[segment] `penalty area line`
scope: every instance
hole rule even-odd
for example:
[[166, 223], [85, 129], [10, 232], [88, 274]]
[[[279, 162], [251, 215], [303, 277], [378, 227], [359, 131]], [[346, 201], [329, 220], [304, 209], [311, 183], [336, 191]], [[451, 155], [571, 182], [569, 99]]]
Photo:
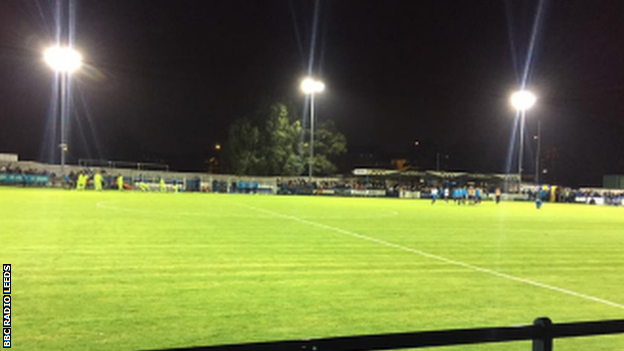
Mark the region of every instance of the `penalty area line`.
[[411, 253], [424, 257], [471, 270], [495, 276], [501, 278], [561, 293], [567, 295], [606, 305], [620, 309], [624, 309], [624, 305], [597, 297], [581, 293], [532, 280], [508, 274], [462, 262], [408, 247], [350, 231], [316, 222], [272, 211], [256, 207], [237, 203], [241, 206], [276, 217], [288, 219], [297, 222], [320, 228], [374, 243], [399, 250]]

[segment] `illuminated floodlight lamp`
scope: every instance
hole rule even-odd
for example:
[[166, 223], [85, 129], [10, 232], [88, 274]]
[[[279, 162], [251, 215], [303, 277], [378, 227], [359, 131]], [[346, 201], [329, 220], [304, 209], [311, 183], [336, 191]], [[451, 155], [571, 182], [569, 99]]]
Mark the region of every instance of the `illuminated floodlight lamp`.
[[44, 60], [55, 72], [72, 73], [79, 69], [82, 65], [82, 55], [74, 49], [66, 47], [54, 46], [45, 50], [44, 55]]
[[536, 96], [532, 93], [528, 91], [523, 90], [513, 93], [510, 100], [512, 105], [516, 110], [521, 111], [526, 111], [534, 105], [536, 101]]
[[307, 77], [301, 82], [301, 86], [300, 87], [303, 93], [307, 94], [313, 94], [323, 92], [325, 88], [325, 84], [323, 82], [315, 80], [311, 77]]

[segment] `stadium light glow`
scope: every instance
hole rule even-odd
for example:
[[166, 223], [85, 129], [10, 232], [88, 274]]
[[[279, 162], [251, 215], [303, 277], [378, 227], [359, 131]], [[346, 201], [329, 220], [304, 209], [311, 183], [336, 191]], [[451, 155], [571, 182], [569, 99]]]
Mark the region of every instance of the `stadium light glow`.
[[74, 49], [67, 47], [54, 46], [49, 48], [45, 50], [44, 55], [44, 60], [54, 71], [61, 72], [72, 73], [79, 69], [82, 65], [82, 55]]
[[325, 84], [310, 77], [306, 77], [301, 83], [300, 87], [303, 93], [308, 94], [306, 95], [313, 94], [323, 92], [325, 89]]
[[512, 105], [516, 110], [521, 111], [526, 111], [534, 105], [536, 101], [536, 96], [532, 93], [528, 91], [523, 90], [513, 93], [510, 100]]
[[325, 89], [325, 84], [319, 81], [317, 81], [316, 84], [316, 92], [323, 92]]

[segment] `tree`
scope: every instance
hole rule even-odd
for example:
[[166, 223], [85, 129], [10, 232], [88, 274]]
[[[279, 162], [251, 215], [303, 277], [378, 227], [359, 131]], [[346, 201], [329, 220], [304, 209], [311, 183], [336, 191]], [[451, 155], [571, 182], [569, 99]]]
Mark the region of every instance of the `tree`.
[[[309, 135], [309, 130], [302, 134], [302, 127], [300, 119], [284, 103], [275, 103], [260, 111], [254, 123], [246, 118], [237, 120], [229, 129], [226, 157], [227, 164], [232, 172], [241, 175], [268, 175], [297, 176], [303, 173], [309, 161], [309, 150], [303, 147], [302, 135]], [[315, 131], [315, 151], [314, 164], [315, 174], [325, 175], [335, 173], [338, 168], [331, 162], [332, 158], [346, 152], [346, 137], [335, 130], [335, 126], [330, 122], [322, 122]]]
[[259, 148], [260, 144], [260, 132], [258, 128], [252, 124], [249, 119], [244, 118], [235, 121], [228, 131], [228, 141], [226, 151], [226, 159], [228, 167], [232, 172], [238, 175], [257, 174], [260, 170], [262, 163], [262, 159]]
[[289, 175], [291, 176], [300, 175], [303, 170], [303, 161], [299, 151], [300, 147], [301, 127], [301, 122], [294, 119], [285, 104], [277, 103], [270, 106], [268, 116], [265, 127], [265, 135], [263, 143], [263, 154], [266, 161], [265, 166], [265, 171], [267, 175]]
[[[337, 167], [331, 160], [340, 155], [346, 153], [347, 149], [347, 140], [345, 136], [337, 131], [333, 122], [331, 121], [323, 121], [314, 132], [314, 160], [313, 162], [314, 174], [319, 175], [328, 175], [333, 174], [337, 171]], [[306, 150], [307, 159], [309, 160], [309, 151]]]

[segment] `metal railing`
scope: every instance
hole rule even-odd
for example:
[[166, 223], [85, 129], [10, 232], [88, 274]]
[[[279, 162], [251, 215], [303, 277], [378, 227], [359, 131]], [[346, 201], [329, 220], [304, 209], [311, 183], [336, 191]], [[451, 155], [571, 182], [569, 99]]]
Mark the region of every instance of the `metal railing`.
[[532, 351], [553, 351], [553, 339], [563, 338], [617, 334], [624, 334], [624, 320], [617, 320], [553, 324], [549, 318], [537, 318], [532, 325], [520, 326], [471, 329], [448, 330], [359, 336], [340, 337], [317, 339], [254, 343], [214, 346], [169, 349], [165, 351], [329, 351], [358, 351], [391, 350], [443, 346], [453, 346], [475, 344], [520, 341], [532, 341]]

